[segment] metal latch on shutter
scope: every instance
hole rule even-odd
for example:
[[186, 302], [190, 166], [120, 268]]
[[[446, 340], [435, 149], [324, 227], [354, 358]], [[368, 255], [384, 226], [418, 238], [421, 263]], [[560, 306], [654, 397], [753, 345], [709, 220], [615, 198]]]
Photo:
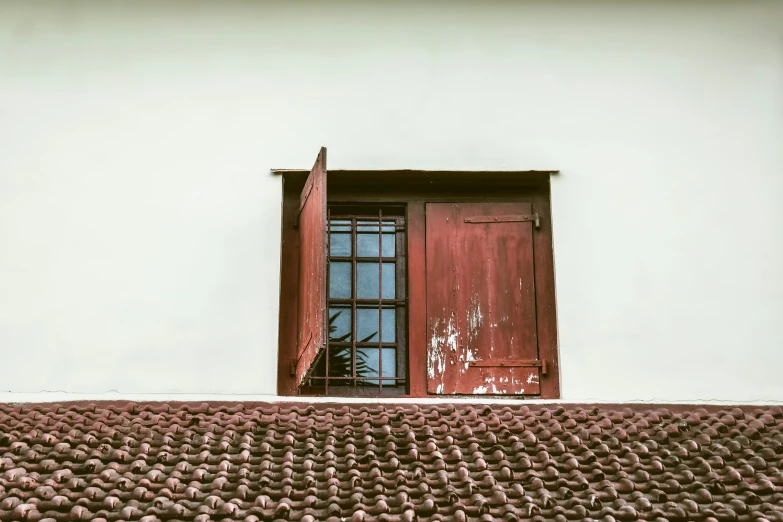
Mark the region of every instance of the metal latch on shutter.
[[501, 367], [505, 368], [526, 367], [539, 367], [541, 370], [541, 375], [547, 375], [548, 369], [546, 360], [509, 360], [485, 361], [469, 361], [469, 367]]
[[475, 224], [496, 223], [519, 222], [533, 222], [536, 228], [540, 228], [540, 221], [538, 213], [534, 213], [530, 214], [509, 215], [487, 216], [476, 216], [463, 219], [465, 223]]

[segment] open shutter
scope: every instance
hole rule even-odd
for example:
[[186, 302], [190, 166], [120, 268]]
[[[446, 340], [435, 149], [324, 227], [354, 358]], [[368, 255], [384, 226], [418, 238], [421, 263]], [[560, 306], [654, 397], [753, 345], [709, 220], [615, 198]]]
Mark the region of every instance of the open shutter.
[[426, 233], [427, 325], [428, 329], [427, 364], [428, 392], [438, 394], [495, 394], [540, 395], [540, 374], [546, 371], [546, 365], [538, 359], [533, 243], [533, 234], [538, 218], [528, 202], [487, 203], [430, 203], [426, 205]]
[[308, 375], [314, 363], [326, 345], [328, 337], [326, 275], [327, 249], [326, 148], [321, 149], [300, 196], [298, 221], [300, 243], [299, 280], [298, 339], [295, 367], [295, 374], [297, 386], [301, 385]]

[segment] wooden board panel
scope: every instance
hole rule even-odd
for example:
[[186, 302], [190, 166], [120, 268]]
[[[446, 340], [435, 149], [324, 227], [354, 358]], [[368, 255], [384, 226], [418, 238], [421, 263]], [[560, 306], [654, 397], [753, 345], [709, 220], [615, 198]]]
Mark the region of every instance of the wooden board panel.
[[287, 174], [283, 176], [282, 183], [281, 257], [280, 268], [280, 312], [279, 316], [277, 393], [282, 396], [297, 394], [295, 378], [295, 365], [297, 352], [298, 332], [299, 273], [299, 231], [296, 226], [301, 191], [309, 173], [304, 176]]
[[325, 348], [328, 338], [326, 262], [327, 248], [326, 149], [322, 147], [300, 196], [298, 223], [300, 240], [299, 277], [298, 334], [295, 376], [297, 387], [302, 384], [321, 351]]
[[537, 329], [539, 353], [539, 358], [547, 362], [549, 371], [541, 378], [541, 398], [552, 399], [560, 398], [560, 389], [557, 334], [557, 319], [556, 308], [553, 245], [553, 234], [548, 190], [544, 195], [540, 193], [534, 196], [532, 202], [535, 210], [540, 217], [540, 227], [535, 229], [534, 240], [537, 322]]
[[427, 388], [426, 363], [427, 328], [426, 323], [426, 278], [425, 255], [425, 204], [421, 202], [410, 202], [407, 207], [407, 236], [408, 246], [407, 251], [409, 299], [408, 316], [408, 343], [409, 351], [408, 364], [409, 392], [412, 397], [425, 397]]
[[540, 369], [536, 367], [471, 367], [470, 361], [538, 360], [533, 232], [533, 221], [467, 222], [477, 217], [533, 214], [530, 202], [483, 202], [478, 203], [427, 203], [426, 208], [427, 342], [427, 392], [438, 394], [495, 394], [538, 395], [540, 391]]

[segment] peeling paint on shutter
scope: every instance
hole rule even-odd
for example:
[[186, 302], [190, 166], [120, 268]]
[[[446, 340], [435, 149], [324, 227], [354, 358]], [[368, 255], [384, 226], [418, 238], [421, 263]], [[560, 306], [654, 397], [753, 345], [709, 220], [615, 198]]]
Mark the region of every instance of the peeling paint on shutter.
[[539, 360], [537, 340], [533, 236], [538, 217], [528, 202], [476, 203], [430, 203], [426, 204], [427, 352], [427, 372], [428, 394], [492, 394], [539, 395], [541, 373], [546, 371], [546, 364]]

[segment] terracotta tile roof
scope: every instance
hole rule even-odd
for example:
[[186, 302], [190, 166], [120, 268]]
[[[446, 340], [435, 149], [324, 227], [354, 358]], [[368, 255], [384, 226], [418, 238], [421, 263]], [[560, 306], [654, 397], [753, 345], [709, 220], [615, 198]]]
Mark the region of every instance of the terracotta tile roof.
[[707, 521], [783, 520], [783, 410], [779, 407], [701, 408], [480, 405], [212, 404], [152, 403], [102, 404], [63, 404], [0, 405], [0, 521], [21, 520], [246, 520], [358, 521], [463, 520], [686, 520]]

